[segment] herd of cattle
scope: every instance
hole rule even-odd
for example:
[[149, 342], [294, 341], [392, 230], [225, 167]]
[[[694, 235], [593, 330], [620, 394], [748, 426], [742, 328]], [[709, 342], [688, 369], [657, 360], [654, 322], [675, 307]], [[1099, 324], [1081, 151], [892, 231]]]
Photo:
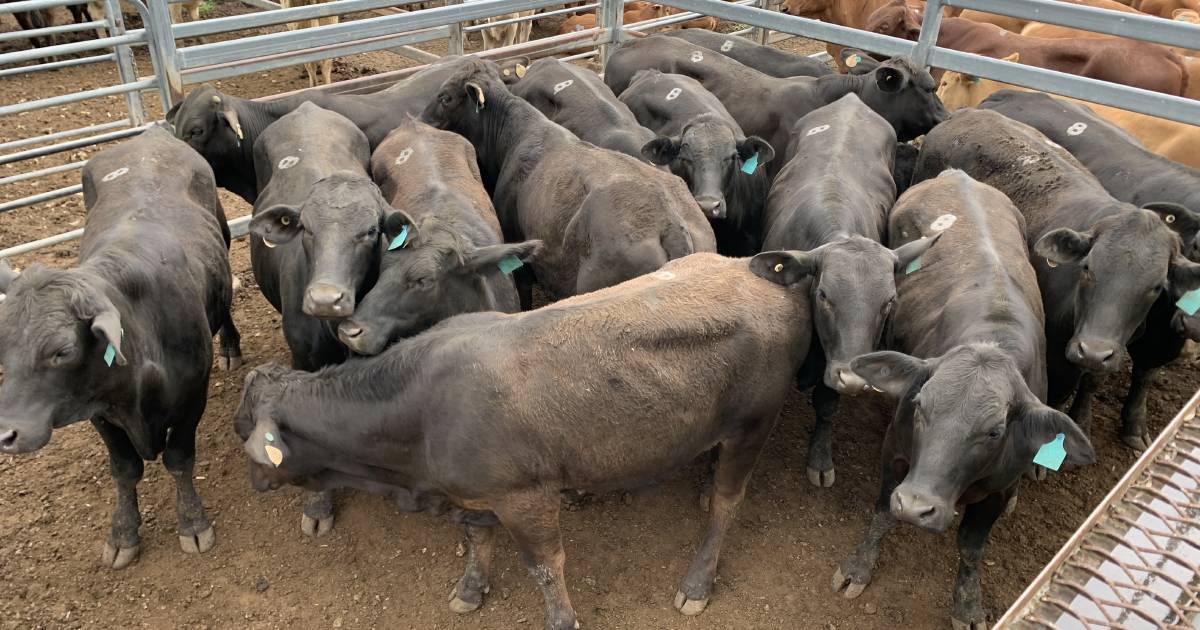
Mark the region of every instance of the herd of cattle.
[[[345, 486], [388, 496], [404, 510], [450, 513], [467, 529], [467, 569], [451, 595], [451, 610], [473, 612], [487, 594], [496, 524], [510, 532], [545, 599], [547, 629], [578, 627], [566, 586], [558, 516], [562, 497], [646, 484], [707, 454], [713, 475], [703, 494], [711, 524], [673, 602], [683, 614], [698, 615], [710, 601], [722, 542], [788, 392], [811, 389], [816, 418], [806, 457], [809, 480], [822, 488], [835, 483], [831, 425], [840, 396], [880, 391], [898, 402], [883, 445], [881, 485], [867, 537], [834, 572], [833, 589], [855, 598], [870, 582], [882, 541], [898, 520], [944, 532], [963, 511], [951, 618], [956, 628], [986, 628], [980, 588], [980, 559], [991, 526], [1014, 503], [1020, 476], [1044, 477], [1034, 457], [1058, 443], [1069, 467], [1092, 463], [1090, 399], [1100, 380], [1132, 359], [1133, 379], [1121, 416], [1120, 438], [1133, 449], [1147, 447], [1146, 398], [1152, 375], [1200, 335], [1198, 323], [1200, 172], [1162, 157], [1085, 106], [1037, 93], [981, 88], [979, 82], [944, 76], [942, 93], [974, 102], [950, 115], [929, 72], [903, 57], [882, 61], [848, 50], [849, 74], [768, 47], [706, 31], [684, 31], [626, 41], [612, 56], [602, 76], [553, 59], [496, 63], [469, 56], [445, 58], [386, 91], [365, 95], [300, 94], [262, 103], [204, 88], [194, 90], [155, 128], [91, 158], [82, 174], [88, 222], [75, 268], [0, 269], [0, 453], [33, 452], [49, 442], [52, 430], [88, 417], [107, 445], [117, 492], [103, 563], [119, 570], [139, 551], [137, 492], [144, 461], [159, 456], [176, 481], [180, 539], [184, 552], [205, 552], [215, 543], [213, 529], [191, 481], [196, 427], [205, 409], [215, 333], [219, 366], [234, 370], [243, 363], [233, 319], [228, 227], [215, 189], [222, 187], [252, 203], [250, 254], [257, 285], [280, 315], [292, 366], [262, 365], [248, 373], [234, 423], [258, 490], [295, 484], [311, 491], [303, 510], [303, 532], [318, 537], [334, 525], [331, 490]], [[534, 283], [556, 302], [531, 311]]]

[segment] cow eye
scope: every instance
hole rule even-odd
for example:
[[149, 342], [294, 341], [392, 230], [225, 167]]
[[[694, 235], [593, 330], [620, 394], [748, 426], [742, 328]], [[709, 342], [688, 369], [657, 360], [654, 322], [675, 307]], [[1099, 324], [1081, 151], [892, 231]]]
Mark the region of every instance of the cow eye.
[[1004, 433], [1004, 425], [998, 425], [990, 430], [987, 435], [990, 440], [996, 440], [1000, 438]]
[[378, 231], [377, 227], [372, 226], [372, 227], [368, 229], [365, 235], [365, 239], [375, 239], [378, 235]]
[[410, 280], [410, 287], [422, 291], [426, 291], [432, 288], [433, 284], [432, 278], [424, 277]]
[[73, 355], [75, 349], [73, 345], [69, 345], [61, 348], [52, 356], [50, 362], [52, 366], [57, 366], [61, 365], [70, 359]]
[[452, 97], [448, 94], [443, 94], [438, 97], [439, 103], [443, 105], [449, 105], [453, 101]]
[[204, 129], [201, 127], [194, 127], [189, 130], [188, 135], [191, 137], [198, 137], [204, 133]]

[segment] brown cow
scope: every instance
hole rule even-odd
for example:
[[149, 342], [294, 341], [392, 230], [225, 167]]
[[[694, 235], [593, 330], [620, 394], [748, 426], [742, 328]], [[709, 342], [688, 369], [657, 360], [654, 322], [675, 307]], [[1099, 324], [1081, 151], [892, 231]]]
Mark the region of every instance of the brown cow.
[[[890, 0], [784, 0], [782, 11], [787, 14], [863, 30], [871, 15], [880, 8], [887, 5]], [[841, 59], [842, 47], [831, 43], [826, 46], [827, 51], [837, 64], [840, 71], [844, 73], [847, 69]], [[914, 8], [923, 10], [925, 3], [921, 0], [910, 0]]]
[[[991, 24], [980, 24], [964, 18], [945, 18], [942, 22], [937, 43], [940, 47], [996, 58], [1019, 53], [1022, 63], [1048, 69], [1174, 95], [1184, 94], [1188, 81], [1187, 69], [1181, 57], [1166, 47], [1151, 43], [1114, 37], [1066, 39], [1051, 39], [1028, 37], [1010, 32]], [[901, 0], [895, 0], [877, 11], [869, 19], [866, 30], [915, 41], [920, 30], [921, 16]]]
[[1195, 11], [1200, 11], [1200, 0], [1133, 0], [1132, 6], [1142, 12], [1165, 18], [1173, 18], [1178, 10], [1183, 9], [1189, 9]]
[[[1037, 23], [1030, 20], [1005, 16], [974, 10], [964, 10], [958, 16], [975, 22], [993, 24], [1011, 32], [1040, 37], [1074, 37], [1087, 36], [1087, 32], [1060, 26]], [[1132, 8], [1125, 3], [1114, 0], [1057, 0], [1063, 2], [1129, 13], [1139, 13], [1136, 9]], [[1041, 27], [1053, 27], [1048, 29], [1026, 33], [1025, 29], [1035, 25]], [[1063, 33], [1071, 30], [1070, 34]]]

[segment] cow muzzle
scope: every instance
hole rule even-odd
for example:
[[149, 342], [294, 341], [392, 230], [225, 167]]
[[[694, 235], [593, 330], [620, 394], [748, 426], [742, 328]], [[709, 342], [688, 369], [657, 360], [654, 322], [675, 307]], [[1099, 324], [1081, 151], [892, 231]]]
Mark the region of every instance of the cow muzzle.
[[303, 302], [303, 311], [310, 316], [326, 319], [338, 319], [348, 317], [353, 314], [355, 306], [355, 297], [352, 292], [340, 287], [327, 283], [311, 283], [306, 291]]
[[698, 196], [696, 199], [697, 203], [705, 215], [711, 219], [726, 219], [726, 204], [722, 198], [713, 196]]
[[340, 323], [338, 327], [338, 336], [340, 341], [356, 354], [366, 356], [372, 356], [380, 353], [386, 347], [386, 339], [382, 335], [374, 334], [372, 330], [352, 320], [347, 320]]
[[952, 505], [925, 492], [909, 488], [902, 484], [892, 493], [890, 508], [891, 513], [899, 520], [936, 532], [942, 532], [949, 528], [953, 520], [955, 513]]
[[1120, 366], [1122, 354], [1114, 343], [1093, 339], [1076, 338], [1068, 345], [1067, 354], [1067, 359], [1087, 372], [1106, 373], [1116, 371]]
[[832, 366], [827, 373], [826, 385], [832, 388], [840, 395], [856, 395], [861, 394], [869, 390], [870, 388], [867, 382], [856, 374], [846, 366]]
[[27, 423], [19, 423], [0, 418], [0, 453], [7, 454], [18, 454], [36, 451], [45, 446], [50, 440], [52, 429], [50, 424], [46, 423], [44, 427]]

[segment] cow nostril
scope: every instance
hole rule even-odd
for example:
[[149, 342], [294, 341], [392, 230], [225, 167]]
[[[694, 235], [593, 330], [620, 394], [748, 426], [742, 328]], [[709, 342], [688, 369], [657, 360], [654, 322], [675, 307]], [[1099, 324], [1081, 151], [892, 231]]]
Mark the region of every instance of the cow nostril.
[[928, 506], [924, 508], [918, 509], [918, 517], [925, 520], [931, 518], [935, 515], [937, 511], [936, 507], [932, 506]]
[[6, 431], [0, 432], [0, 449], [9, 449], [16, 444], [17, 432], [14, 428]]
[[363, 331], [362, 327], [357, 325], [343, 325], [341, 328], [341, 333], [348, 338], [356, 338], [362, 335]]

